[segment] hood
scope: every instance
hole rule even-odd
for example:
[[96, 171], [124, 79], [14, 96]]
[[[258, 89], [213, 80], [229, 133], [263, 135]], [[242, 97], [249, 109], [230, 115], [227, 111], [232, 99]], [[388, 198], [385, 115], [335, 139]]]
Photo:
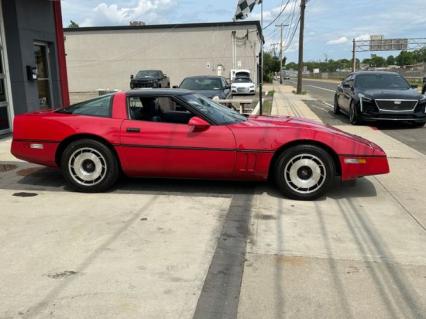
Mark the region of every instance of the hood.
[[356, 140], [361, 143], [371, 146], [376, 146], [375, 144], [357, 135], [351, 134], [329, 125], [327, 125], [311, 120], [303, 118], [292, 117], [286, 116], [250, 116], [246, 122], [241, 122], [251, 126], [261, 126], [271, 128], [287, 127], [296, 128], [294, 127], [302, 128], [308, 130], [319, 131], [331, 133], [341, 136]]
[[359, 92], [369, 97], [375, 99], [399, 99], [418, 100], [422, 98], [422, 95], [414, 89], [403, 90], [375, 89], [367, 89]]
[[193, 90], [191, 91], [197, 94], [200, 94], [211, 99], [216, 96], [219, 96], [220, 98], [224, 98], [225, 96], [224, 92], [221, 90]]

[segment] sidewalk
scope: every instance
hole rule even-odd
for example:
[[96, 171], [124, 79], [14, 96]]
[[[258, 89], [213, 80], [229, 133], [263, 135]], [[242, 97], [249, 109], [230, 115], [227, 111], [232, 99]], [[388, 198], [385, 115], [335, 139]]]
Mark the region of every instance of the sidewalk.
[[[250, 231], [253, 235], [248, 245], [239, 306], [239, 319], [278, 318], [399, 318], [425, 318], [426, 308], [426, 251], [423, 246], [426, 241], [426, 200], [422, 194], [422, 181], [426, 179], [426, 173], [422, 168], [426, 163], [423, 155], [377, 130], [364, 126], [340, 125], [340, 129], [366, 137], [381, 145], [390, 156], [391, 174], [382, 176], [362, 178], [353, 186], [341, 185], [330, 192], [326, 199], [313, 202], [293, 201], [259, 191], [253, 202]], [[298, 96], [292, 93], [291, 87], [275, 85], [275, 93], [272, 114], [298, 116], [320, 121], [304, 101], [313, 99], [308, 95]]]

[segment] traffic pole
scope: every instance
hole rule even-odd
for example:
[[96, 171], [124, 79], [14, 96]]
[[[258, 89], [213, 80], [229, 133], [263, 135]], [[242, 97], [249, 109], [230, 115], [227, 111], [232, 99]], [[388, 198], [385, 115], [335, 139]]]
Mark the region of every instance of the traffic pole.
[[304, 35], [304, 21], [306, 4], [306, 0], [301, 0], [300, 8], [300, 19], [299, 40], [299, 55], [298, 59], [299, 59], [298, 71], [297, 90], [297, 94], [302, 94], [302, 83], [303, 67], [303, 63]]

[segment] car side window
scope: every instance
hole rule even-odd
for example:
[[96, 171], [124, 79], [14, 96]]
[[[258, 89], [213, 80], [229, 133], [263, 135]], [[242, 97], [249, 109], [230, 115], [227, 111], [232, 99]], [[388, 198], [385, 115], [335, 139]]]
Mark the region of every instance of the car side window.
[[72, 105], [66, 108], [59, 110], [58, 112], [70, 114], [74, 114], [94, 116], [103, 117], [111, 117], [111, 111], [112, 107], [113, 95], [109, 94], [93, 99]]
[[129, 118], [133, 120], [168, 123], [183, 124], [187, 124], [194, 115], [181, 103], [170, 97], [129, 97], [128, 102]]

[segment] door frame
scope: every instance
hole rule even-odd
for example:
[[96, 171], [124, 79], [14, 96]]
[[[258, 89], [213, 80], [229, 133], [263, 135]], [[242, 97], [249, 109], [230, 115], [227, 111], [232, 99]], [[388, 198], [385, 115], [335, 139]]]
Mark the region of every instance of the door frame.
[[[49, 95], [50, 103], [49, 108], [53, 110], [54, 104], [53, 98], [52, 83], [52, 76], [50, 58], [50, 50], [49, 43], [40, 41], [34, 41], [32, 46], [42, 46], [45, 48], [46, 56], [47, 72], [48, 76], [47, 81], [48, 79]], [[38, 80], [39, 79], [35, 80], [38, 81]], [[38, 86], [37, 89], [38, 91]]]
[[9, 65], [7, 52], [5, 32], [3, 21], [4, 21], [3, 15], [2, 4], [2, 0], [0, 0], [0, 49], [2, 52], [1, 57], [2, 55], [2, 60], [0, 63], [3, 63], [4, 81], [6, 100], [6, 106], [8, 115], [9, 125], [9, 129], [4, 130], [0, 130], [0, 134], [5, 134], [13, 131], [13, 127], [14, 111], [13, 102], [10, 79], [9, 74]]

